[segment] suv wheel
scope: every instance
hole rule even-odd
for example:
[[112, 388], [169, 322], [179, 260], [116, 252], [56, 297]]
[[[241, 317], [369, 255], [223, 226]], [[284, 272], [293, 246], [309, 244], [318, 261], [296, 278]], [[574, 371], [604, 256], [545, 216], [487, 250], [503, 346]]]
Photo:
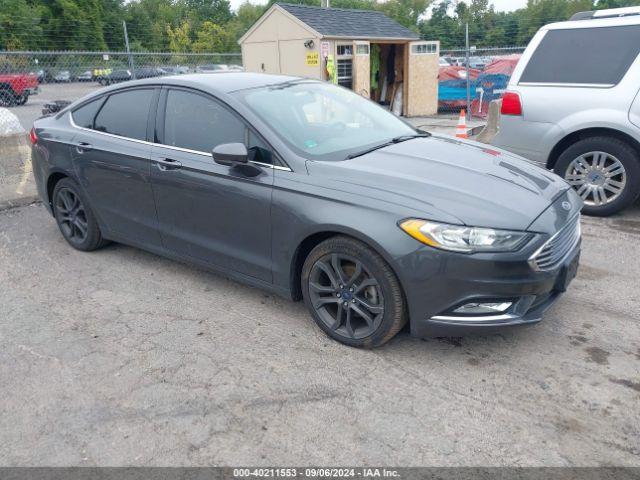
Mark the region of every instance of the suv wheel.
[[304, 263], [302, 274], [302, 290], [305, 303], [318, 326], [331, 337], [344, 344], [355, 347], [370, 348], [382, 345], [395, 336], [405, 324], [407, 319], [405, 304], [399, 282], [394, 273], [382, 257], [362, 242], [343, 236], [337, 236], [324, 241], [313, 249]]
[[555, 173], [562, 177], [573, 187], [584, 202], [583, 213], [595, 216], [607, 216], [615, 213], [629, 206], [640, 195], [640, 161], [637, 151], [621, 140], [611, 137], [592, 137], [578, 141], [565, 150], [560, 156], [554, 168]]

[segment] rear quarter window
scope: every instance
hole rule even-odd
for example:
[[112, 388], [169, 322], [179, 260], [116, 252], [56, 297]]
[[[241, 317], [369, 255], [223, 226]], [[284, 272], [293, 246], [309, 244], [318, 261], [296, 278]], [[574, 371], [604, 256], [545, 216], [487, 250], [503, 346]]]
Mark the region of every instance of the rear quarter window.
[[615, 85], [620, 82], [640, 52], [640, 25], [625, 26], [553, 30], [548, 31], [536, 49], [524, 70], [520, 79], [520, 83], [592, 84], [605, 85]]
[[75, 124], [80, 127], [87, 128], [93, 128], [93, 121], [97, 112], [102, 104], [103, 98], [101, 98], [90, 102], [76, 109], [72, 113], [72, 117]]

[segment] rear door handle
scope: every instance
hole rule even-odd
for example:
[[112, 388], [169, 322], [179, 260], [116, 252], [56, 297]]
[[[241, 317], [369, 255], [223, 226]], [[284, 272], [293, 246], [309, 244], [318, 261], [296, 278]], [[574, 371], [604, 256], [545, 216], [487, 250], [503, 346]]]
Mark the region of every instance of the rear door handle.
[[80, 154], [82, 154], [93, 149], [92, 145], [88, 143], [84, 142], [79, 142], [76, 146], [76, 151]]
[[155, 160], [158, 167], [161, 171], [173, 170], [181, 168], [182, 166], [181, 162], [170, 158], [161, 158]]

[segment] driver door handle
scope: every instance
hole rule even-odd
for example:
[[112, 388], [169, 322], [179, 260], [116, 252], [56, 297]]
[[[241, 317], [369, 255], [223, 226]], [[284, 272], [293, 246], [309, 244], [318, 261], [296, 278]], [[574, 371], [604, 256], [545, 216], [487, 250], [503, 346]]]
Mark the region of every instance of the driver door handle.
[[88, 143], [84, 142], [79, 142], [76, 146], [76, 150], [78, 154], [82, 154], [93, 149], [92, 145]]
[[181, 168], [182, 166], [181, 162], [170, 158], [160, 158], [155, 160], [158, 167], [161, 171], [173, 170]]

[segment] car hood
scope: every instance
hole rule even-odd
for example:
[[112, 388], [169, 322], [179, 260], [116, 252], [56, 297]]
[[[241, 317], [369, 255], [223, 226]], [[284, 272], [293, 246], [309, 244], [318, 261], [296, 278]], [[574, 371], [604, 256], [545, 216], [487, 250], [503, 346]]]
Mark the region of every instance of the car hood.
[[561, 178], [510, 153], [473, 142], [446, 137], [433, 136], [405, 141], [349, 160], [333, 162], [307, 162], [309, 174], [327, 176], [335, 188], [398, 204], [403, 204], [413, 210], [424, 211], [426, 219], [452, 222], [452, 217], [462, 224], [499, 228], [524, 230], [569, 187]]

